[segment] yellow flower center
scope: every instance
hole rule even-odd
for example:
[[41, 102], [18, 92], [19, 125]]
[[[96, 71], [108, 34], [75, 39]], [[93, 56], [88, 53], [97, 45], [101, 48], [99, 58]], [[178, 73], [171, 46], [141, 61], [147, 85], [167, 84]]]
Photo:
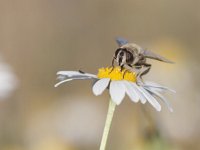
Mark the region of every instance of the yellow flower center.
[[100, 68], [98, 71], [98, 78], [110, 78], [112, 80], [125, 80], [129, 81], [136, 82], [136, 75], [135, 73], [130, 71], [126, 69], [123, 69], [122, 72], [120, 67], [108, 67], [110, 68], [106, 67], [108, 68]]

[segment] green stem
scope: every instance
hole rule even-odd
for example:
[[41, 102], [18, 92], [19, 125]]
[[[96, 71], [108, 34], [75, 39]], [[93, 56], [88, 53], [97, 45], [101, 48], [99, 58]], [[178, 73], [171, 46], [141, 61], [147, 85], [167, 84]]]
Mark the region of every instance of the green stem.
[[110, 101], [108, 111], [105, 125], [103, 134], [100, 147], [100, 150], [105, 150], [106, 145], [109, 132], [113, 116], [115, 109], [116, 104], [111, 100], [113, 99], [110, 99]]

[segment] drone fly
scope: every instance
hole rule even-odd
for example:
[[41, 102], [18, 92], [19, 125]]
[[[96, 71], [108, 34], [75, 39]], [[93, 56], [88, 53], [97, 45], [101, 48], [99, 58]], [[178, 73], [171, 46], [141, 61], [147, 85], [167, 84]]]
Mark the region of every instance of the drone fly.
[[156, 54], [149, 50], [144, 49], [138, 45], [133, 43], [127, 43], [129, 42], [125, 39], [121, 38], [117, 38], [116, 41], [118, 43], [119, 47], [115, 52], [112, 62], [112, 66], [114, 66], [114, 62], [116, 62], [121, 68], [121, 70], [125, 68], [131, 71], [136, 72], [138, 78], [142, 79], [142, 76], [146, 74], [150, 71], [151, 67], [151, 64], [147, 63], [146, 60], [148, 58], [164, 62], [169, 63], [175, 63], [171, 61], [157, 54]]

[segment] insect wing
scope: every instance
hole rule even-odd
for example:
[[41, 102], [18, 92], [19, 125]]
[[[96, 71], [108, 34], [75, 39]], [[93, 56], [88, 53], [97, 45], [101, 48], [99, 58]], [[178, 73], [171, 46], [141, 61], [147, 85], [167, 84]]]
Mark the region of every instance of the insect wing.
[[117, 43], [120, 47], [128, 43], [128, 40], [125, 39], [120, 37], [117, 37], [116, 40]]
[[144, 56], [148, 58], [157, 60], [162, 61], [168, 63], [174, 63], [174, 62], [167, 59], [157, 54], [156, 54], [149, 50], [144, 50], [143, 53]]

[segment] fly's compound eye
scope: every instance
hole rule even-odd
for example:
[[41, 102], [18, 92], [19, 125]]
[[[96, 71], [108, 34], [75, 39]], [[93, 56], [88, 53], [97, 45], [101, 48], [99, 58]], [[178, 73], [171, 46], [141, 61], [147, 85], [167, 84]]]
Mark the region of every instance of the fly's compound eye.
[[129, 64], [131, 64], [134, 60], [133, 54], [131, 52], [127, 51], [126, 54], [126, 62]]
[[120, 56], [124, 56], [124, 52], [122, 50], [119, 54]]
[[117, 57], [118, 53], [120, 56], [124, 56], [124, 54], [127, 50], [124, 48], [118, 48], [115, 52], [115, 57]]
[[119, 48], [115, 51], [115, 57], [117, 57], [118, 53], [123, 49]]

